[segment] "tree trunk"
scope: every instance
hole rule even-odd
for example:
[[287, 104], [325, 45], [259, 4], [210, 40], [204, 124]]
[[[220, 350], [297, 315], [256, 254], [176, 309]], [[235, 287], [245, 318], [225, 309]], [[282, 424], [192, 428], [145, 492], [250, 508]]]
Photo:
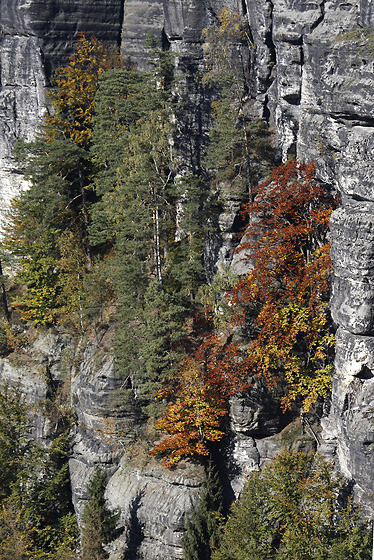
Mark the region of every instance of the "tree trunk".
[[87, 202], [81, 165], [80, 161], [78, 161], [78, 167], [79, 179], [81, 194], [83, 214], [84, 219], [85, 239], [86, 250], [87, 266], [87, 270], [90, 271], [92, 266], [92, 253], [88, 235], [88, 230], [89, 220], [88, 215]]
[[[8, 322], [10, 321], [11, 314], [9, 310], [6, 294], [6, 291], [4, 282], [1, 282], [2, 303], [4, 310], [5, 316]], [[0, 262], [0, 275], [2, 278], [3, 273], [1, 259]]]

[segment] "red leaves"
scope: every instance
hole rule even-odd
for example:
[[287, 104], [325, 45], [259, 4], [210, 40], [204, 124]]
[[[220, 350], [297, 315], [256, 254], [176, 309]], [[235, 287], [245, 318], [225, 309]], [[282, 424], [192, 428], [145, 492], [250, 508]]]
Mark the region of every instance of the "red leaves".
[[314, 165], [293, 160], [276, 168], [268, 178], [256, 188], [254, 200], [246, 205], [244, 210], [249, 220], [246, 236], [247, 241], [241, 244], [239, 251], [247, 250], [244, 260], [253, 268], [227, 294], [227, 302], [234, 311], [234, 323], [244, 325], [244, 320], [252, 316], [255, 332], [248, 348], [243, 350], [215, 335], [205, 335], [192, 355], [182, 361], [174, 390], [174, 397], [165, 414], [157, 423], [157, 429], [169, 435], [159, 442], [150, 453], [165, 455], [164, 464], [170, 467], [184, 457], [195, 455], [207, 455], [209, 443], [217, 441], [223, 437], [221, 422], [227, 411], [228, 398], [236, 392], [242, 391], [248, 387], [247, 378], [254, 374], [265, 378], [269, 386], [275, 386], [281, 378], [288, 385], [288, 393], [283, 399], [283, 408], [289, 407], [293, 401], [300, 400], [306, 411], [321, 396], [325, 395], [331, 385], [331, 368], [328, 349], [333, 343], [333, 337], [329, 330], [327, 307], [331, 269], [327, 239], [328, 219], [336, 202], [313, 180]]
[[325, 395], [330, 385], [329, 377], [328, 348], [332, 343], [332, 337], [328, 331], [327, 316], [327, 303], [329, 295], [331, 267], [329, 253], [329, 244], [326, 239], [329, 218], [336, 202], [313, 179], [314, 163], [307, 164], [293, 160], [276, 168], [268, 178], [256, 188], [254, 201], [247, 204], [244, 211], [248, 214], [249, 224], [246, 233], [247, 242], [242, 244], [239, 250], [248, 249], [244, 259], [253, 265], [253, 269], [227, 294], [227, 301], [235, 307], [235, 321], [240, 324], [249, 313], [253, 315], [257, 333], [249, 348], [248, 361], [253, 372], [265, 377], [270, 386], [274, 386], [280, 377], [284, 377], [289, 387], [289, 394], [282, 402], [286, 409], [292, 400], [301, 397], [304, 407], [309, 407], [321, 395]]
[[[219, 337], [212, 335], [207, 335], [202, 341], [193, 355], [185, 358], [180, 365], [177, 377], [177, 384], [174, 390], [174, 397], [163, 417], [157, 421], [156, 427], [159, 431], [170, 434], [155, 445], [150, 454], [155, 455], [161, 454], [165, 456], [164, 461], [164, 466], [172, 466], [184, 457], [209, 454], [209, 443], [219, 441], [224, 435], [221, 425], [221, 420], [227, 413], [227, 401], [229, 396], [248, 387], [246, 372], [241, 363], [241, 352], [238, 346], [220, 341]], [[164, 390], [159, 395], [160, 399], [166, 395]]]

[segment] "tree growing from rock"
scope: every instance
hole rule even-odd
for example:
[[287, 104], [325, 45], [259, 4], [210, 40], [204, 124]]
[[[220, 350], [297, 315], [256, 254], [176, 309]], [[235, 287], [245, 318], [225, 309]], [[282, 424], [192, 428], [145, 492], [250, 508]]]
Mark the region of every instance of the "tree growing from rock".
[[[55, 322], [58, 316], [75, 313], [79, 288], [74, 280], [92, 265], [92, 250], [88, 235], [89, 215], [89, 205], [92, 200], [92, 179], [94, 167], [89, 150], [92, 134], [92, 120], [94, 109], [94, 100], [100, 75], [113, 65], [119, 65], [118, 57], [103, 47], [95, 38], [88, 39], [82, 35], [67, 66], [57, 70], [54, 86], [48, 96], [51, 103], [51, 113], [46, 116], [35, 141], [30, 143], [19, 142], [16, 149], [16, 155], [25, 168], [25, 175], [32, 187], [20, 195], [13, 203], [8, 217], [9, 221], [4, 247], [20, 260], [20, 270], [17, 276], [19, 283], [27, 286], [26, 293], [18, 296], [14, 304], [24, 318], [38, 324], [49, 324]], [[74, 270], [66, 270], [63, 263], [67, 258], [77, 261]], [[78, 244], [85, 253], [84, 264], [74, 250]], [[74, 287], [72, 293], [63, 295], [62, 286], [68, 283]], [[69, 234], [75, 237], [75, 242], [72, 246], [65, 242]], [[69, 258], [66, 253], [69, 246], [73, 252]], [[70, 272], [75, 276], [71, 281], [67, 279]]]
[[291, 560], [336, 560], [340, 559], [355, 560], [369, 559], [371, 555], [371, 533], [350, 499], [344, 491], [344, 482], [333, 474], [333, 465], [317, 455], [284, 451], [260, 471], [252, 473], [238, 501], [233, 504], [230, 514], [222, 532], [220, 543], [212, 555], [213, 560], [270, 560], [274, 559]]
[[217, 470], [210, 458], [206, 468], [206, 476], [200, 499], [197, 506], [193, 507], [191, 515], [187, 518], [186, 525], [186, 534], [182, 540], [182, 544], [185, 560], [210, 560], [212, 551], [218, 544], [219, 525], [222, 520], [223, 502], [223, 496], [222, 489]]
[[161, 390], [158, 395], [159, 399], [169, 399], [169, 404], [164, 414], [156, 423], [156, 429], [167, 434], [155, 445], [150, 454], [164, 456], [164, 466], [173, 466], [183, 458], [194, 456], [208, 456], [212, 444], [221, 440], [224, 436], [223, 419], [227, 414], [229, 396], [248, 387], [247, 379], [248, 373], [241, 363], [241, 352], [239, 347], [214, 335], [207, 335], [201, 340], [195, 352], [181, 361], [178, 371], [169, 387]]
[[299, 401], [307, 411], [319, 397], [324, 397], [330, 389], [332, 366], [331, 348], [334, 343], [331, 321], [328, 314], [331, 268], [327, 235], [329, 217], [337, 202], [313, 180], [314, 164], [292, 160], [274, 169], [267, 179], [254, 190], [254, 200], [249, 202], [244, 208], [249, 224], [239, 250], [250, 270], [227, 295], [227, 301], [235, 311], [235, 325], [250, 325], [249, 334], [250, 343], [245, 362], [249, 370], [266, 379], [270, 387], [284, 379], [289, 390], [283, 400], [283, 408], [288, 408], [293, 401]]
[[104, 551], [104, 545], [114, 539], [116, 535], [116, 525], [119, 517], [119, 513], [114, 513], [109, 510], [106, 505], [104, 495], [106, 484], [106, 475], [99, 467], [95, 467], [93, 475], [87, 489], [87, 494], [88, 500], [85, 506], [83, 514], [82, 545], [82, 560], [104, 560], [108, 558], [108, 554]]

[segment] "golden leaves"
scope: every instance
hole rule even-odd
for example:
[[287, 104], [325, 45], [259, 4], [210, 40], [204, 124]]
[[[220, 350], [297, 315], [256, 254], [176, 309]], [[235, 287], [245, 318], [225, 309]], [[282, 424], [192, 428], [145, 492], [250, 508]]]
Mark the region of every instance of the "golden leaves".
[[246, 205], [245, 212], [249, 218], [250, 225], [245, 236], [251, 240], [242, 245], [247, 251], [244, 260], [255, 264], [253, 270], [238, 282], [237, 286], [227, 294], [228, 301], [235, 305], [235, 320], [242, 325], [249, 310], [254, 313], [257, 334], [250, 344], [247, 360], [254, 373], [265, 378], [270, 387], [276, 385], [280, 377], [284, 378], [288, 387], [288, 393], [282, 400], [283, 409], [288, 408], [293, 401], [301, 399], [304, 409], [308, 410], [319, 396], [325, 396], [331, 386], [330, 349], [334, 342], [333, 334], [329, 330], [327, 307], [331, 269], [329, 245], [326, 240], [328, 221], [336, 202], [313, 181], [314, 163], [307, 164], [293, 160], [276, 168], [268, 178], [257, 187], [255, 199]]

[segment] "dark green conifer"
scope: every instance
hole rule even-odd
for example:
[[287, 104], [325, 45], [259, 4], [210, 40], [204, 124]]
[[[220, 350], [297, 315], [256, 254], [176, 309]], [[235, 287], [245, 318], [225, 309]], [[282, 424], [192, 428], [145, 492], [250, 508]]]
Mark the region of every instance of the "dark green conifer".
[[342, 480], [334, 475], [332, 464], [325, 461], [321, 456], [285, 450], [270, 463], [265, 466], [262, 471], [252, 473], [244, 488], [240, 497], [233, 505], [218, 546], [211, 557], [215, 560], [338, 560], [362, 560], [371, 558], [371, 532], [365, 522], [361, 519], [358, 509], [354, 507], [350, 498], [344, 503], [341, 496], [349, 493]]
[[109, 557], [102, 546], [114, 539], [116, 535], [116, 525], [120, 514], [111, 512], [106, 505], [104, 495], [106, 484], [106, 477], [103, 470], [96, 466], [91, 480], [87, 489], [87, 494], [88, 500], [83, 512], [82, 549], [82, 560], [104, 560]]
[[217, 546], [218, 542], [219, 522], [223, 507], [223, 502], [222, 489], [217, 470], [210, 459], [207, 466], [206, 477], [200, 500], [197, 506], [193, 508], [191, 516], [186, 520], [186, 534], [182, 541], [182, 545], [184, 553], [184, 560], [210, 560], [213, 548]]

